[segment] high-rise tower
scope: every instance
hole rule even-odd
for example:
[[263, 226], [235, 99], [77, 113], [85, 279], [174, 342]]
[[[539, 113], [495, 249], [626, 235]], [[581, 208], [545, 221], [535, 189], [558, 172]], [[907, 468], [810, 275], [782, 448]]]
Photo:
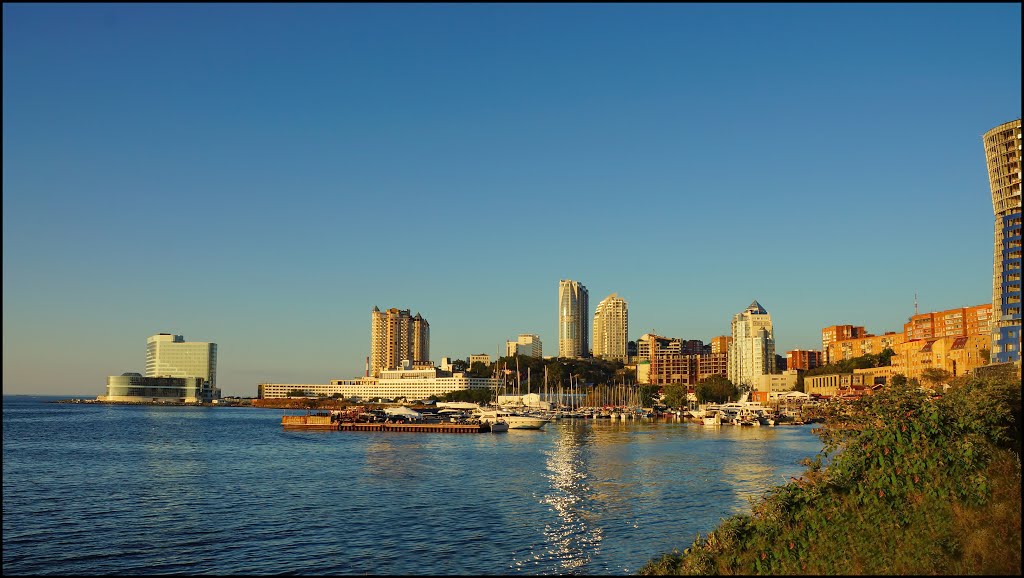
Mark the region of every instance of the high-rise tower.
[[594, 357], [625, 362], [627, 361], [626, 345], [628, 340], [628, 306], [626, 301], [613, 292], [596, 306], [593, 325], [593, 353]]
[[371, 314], [371, 349], [369, 371], [371, 376], [378, 377], [382, 370], [399, 368], [403, 361], [429, 361], [429, 323], [418, 313], [414, 316], [407, 310], [392, 308], [382, 312], [375, 306]]
[[1021, 232], [1022, 210], [1021, 185], [1021, 118], [992, 128], [983, 136], [994, 216], [994, 243], [991, 339], [991, 362], [1020, 361], [1021, 335]]
[[570, 358], [581, 358], [589, 356], [589, 301], [587, 288], [579, 282], [570, 280], [561, 280], [559, 286], [559, 357]]
[[728, 379], [738, 386], [744, 384], [754, 386], [762, 375], [774, 373], [776, 368], [775, 345], [771, 315], [755, 300], [746, 310], [734, 316], [732, 322], [732, 339], [729, 345], [728, 368]]

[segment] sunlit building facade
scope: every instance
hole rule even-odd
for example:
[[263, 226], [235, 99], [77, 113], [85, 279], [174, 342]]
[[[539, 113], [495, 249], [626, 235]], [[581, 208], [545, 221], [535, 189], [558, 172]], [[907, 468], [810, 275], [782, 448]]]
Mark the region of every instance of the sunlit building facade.
[[939, 337], [951, 337], [973, 335], [990, 335], [993, 306], [990, 303], [935, 312], [923, 313], [912, 316], [904, 326], [904, 340], [929, 339]]
[[370, 358], [368, 372], [371, 377], [379, 376], [382, 371], [401, 368], [405, 361], [423, 364], [430, 360], [430, 324], [418, 313], [413, 317], [410, 311], [392, 308], [382, 312], [376, 305], [371, 313], [371, 331]]
[[593, 355], [597, 358], [626, 362], [627, 358], [628, 324], [628, 306], [626, 301], [613, 293], [600, 302], [596, 307], [593, 325]]
[[822, 329], [822, 350], [824, 365], [836, 361], [830, 357], [829, 350], [830, 344], [838, 341], [864, 337], [869, 335], [863, 326], [843, 325], [834, 325]]
[[510, 357], [514, 355], [522, 355], [539, 359], [543, 358], [543, 348], [541, 340], [537, 334], [519, 334], [516, 341], [506, 341], [506, 355]]
[[221, 399], [221, 391], [217, 386], [217, 344], [208, 342], [186, 342], [182, 335], [161, 333], [148, 337], [145, 364], [145, 375], [134, 372], [128, 372], [114, 376], [108, 376], [105, 395], [98, 396], [98, 401], [145, 403], [208, 403]]
[[146, 377], [173, 377], [178, 378], [201, 377], [210, 388], [217, 388], [217, 344], [208, 342], [186, 342], [182, 335], [161, 333], [147, 337]]
[[992, 128], [983, 137], [994, 217], [994, 245], [992, 291], [991, 361], [996, 363], [1021, 361], [1021, 235], [1022, 208], [1021, 193], [1021, 118]]
[[559, 357], [568, 358], [583, 358], [590, 356], [589, 329], [589, 297], [587, 288], [579, 282], [571, 280], [560, 280], [559, 289]]
[[769, 313], [755, 300], [746, 310], [734, 316], [732, 322], [732, 337], [728, 357], [728, 379], [737, 386], [744, 385], [751, 388], [755, 387], [762, 375], [775, 373], [775, 344], [772, 321]]

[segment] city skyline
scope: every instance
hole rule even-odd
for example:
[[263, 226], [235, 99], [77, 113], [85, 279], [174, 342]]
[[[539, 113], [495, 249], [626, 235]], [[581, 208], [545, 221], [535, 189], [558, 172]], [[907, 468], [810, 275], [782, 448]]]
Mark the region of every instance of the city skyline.
[[[377, 304], [396, 304], [429, 318], [431, 360], [495, 352], [520, 333], [535, 334], [557, 353], [558, 329], [552, 306], [555, 279], [575, 279], [595, 295], [629, 295], [630, 340], [647, 333], [705, 341], [730, 333], [731, 317], [754, 299], [772, 313], [777, 352], [819, 349], [824, 327], [852, 324], [877, 335], [899, 330], [915, 310], [938, 311], [990, 302], [993, 294], [993, 214], [982, 134], [1020, 117], [1020, 5], [87, 5], [4, 4], [4, 394], [96, 395], [108, 376], [138, 369], [144, 337], [163, 331], [218, 343], [218, 385], [225, 395], [254, 396], [258, 382], [319, 383], [362, 375], [370, 352], [366, 314]], [[87, 335], [75, 348], [52, 348], [56, 335]]]

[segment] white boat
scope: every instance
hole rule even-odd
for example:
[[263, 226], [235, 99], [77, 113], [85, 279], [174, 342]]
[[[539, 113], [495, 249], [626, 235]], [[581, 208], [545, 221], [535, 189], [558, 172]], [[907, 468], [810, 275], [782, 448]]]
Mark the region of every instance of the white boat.
[[716, 426], [722, 424], [722, 413], [716, 409], [706, 409], [702, 419], [703, 425], [708, 426]]
[[542, 429], [549, 421], [545, 419], [536, 417], [521, 415], [504, 409], [479, 407], [474, 410], [474, 417], [478, 418], [482, 423], [488, 423], [492, 424], [502, 421], [507, 423], [509, 429], [523, 429], [538, 430]]

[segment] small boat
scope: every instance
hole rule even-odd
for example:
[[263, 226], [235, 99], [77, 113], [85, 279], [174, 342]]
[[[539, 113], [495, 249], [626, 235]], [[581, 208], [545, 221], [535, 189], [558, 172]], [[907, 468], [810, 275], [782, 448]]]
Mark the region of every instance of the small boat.
[[702, 419], [703, 425], [708, 426], [717, 426], [722, 424], [722, 413], [716, 410], [707, 411]]
[[495, 433], [507, 432], [509, 429], [509, 424], [502, 420], [490, 423], [490, 432]]

